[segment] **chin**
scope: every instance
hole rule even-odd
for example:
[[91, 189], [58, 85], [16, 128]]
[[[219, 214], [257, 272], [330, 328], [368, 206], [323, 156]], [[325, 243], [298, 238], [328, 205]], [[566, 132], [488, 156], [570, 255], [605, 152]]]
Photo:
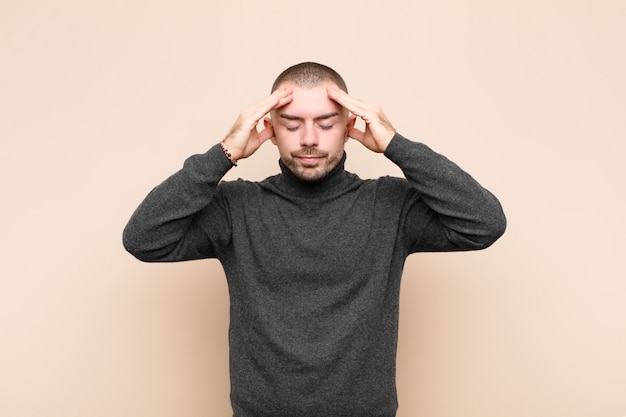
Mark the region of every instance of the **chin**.
[[304, 182], [315, 182], [324, 178], [326, 174], [324, 173], [321, 174], [317, 173], [309, 175], [304, 175], [306, 174], [298, 173], [300, 174], [296, 174], [298, 178]]
[[323, 179], [327, 174], [327, 172], [318, 168], [319, 169], [308, 169], [304, 168], [294, 172], [297, 177], [303, 181], [308, 182], [314, 182]]

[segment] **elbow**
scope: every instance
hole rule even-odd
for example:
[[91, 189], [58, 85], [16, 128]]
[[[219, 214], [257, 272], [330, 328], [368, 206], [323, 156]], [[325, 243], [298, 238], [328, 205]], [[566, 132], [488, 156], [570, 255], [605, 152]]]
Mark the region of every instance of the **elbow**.
[[492, 216], [486, 224], [482, 234], [478, 242], [479, 246], [477, 249], [485, 249], [493, 245], [499, 238], [503, 236], [506, 230], [507, 226], [507, 221], [506, 217], [502, 211], [497, 215]]
[[127, 226], [124, 230], [122, 236], [122, 244], [125, 250], [137, 259], [143, 262], [154, 262], [154, 258], [150, 256], [150, 252], [141, 244], [142, 240], [133, 232], [132, 228]]

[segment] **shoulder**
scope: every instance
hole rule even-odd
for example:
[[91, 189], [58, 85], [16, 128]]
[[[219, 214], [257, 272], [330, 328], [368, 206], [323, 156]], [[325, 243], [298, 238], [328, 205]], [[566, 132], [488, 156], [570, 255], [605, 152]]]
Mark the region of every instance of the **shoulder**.
[[384, 176], [376, 179], [370, 180], [375, 187], [382, 193], [388, 193], [392, 194], [400, 192], [406, 192], [412, 189], [411, 185], [409, 183], [405, 178], [390, 176]]
[[385, 176], [374, 179], [367, 179], [363, 180], [362, 184], [359, 188], [359, 193], [363, 195], [368, 195], [380, 204], [390, 210], [394, 207], [401, 207], [409, 200], [413, 198], [418, 198], [416, 191], [411, 186], [407, 180], [403, 178], [391, 176]]
[[228, 192], [237, 191], [235, 192], [249, 191], [260, 188], [261, 184], [267, 180], [257, 181], [253, 181], [240, 178], [234, 180], [222, 181], [218, 184], [218, 188], [221, 188], [224, 192]]

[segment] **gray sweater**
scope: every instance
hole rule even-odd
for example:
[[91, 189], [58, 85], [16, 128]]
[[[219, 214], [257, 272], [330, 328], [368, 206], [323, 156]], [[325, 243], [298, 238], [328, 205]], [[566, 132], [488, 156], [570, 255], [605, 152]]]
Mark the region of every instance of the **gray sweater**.
[[384, 177], [368, 181], [344, 170], [345, 159], [323, 179], [313, 183], [302, 182], [281, 163], [282, 173], [258, 182], [220, 180], [232, 166], [217, 144], [206, 153], [188, 158], [182, 169], [154, 188], [134, 213], [123, 233], [125, 248], [140, 260], [154, 262], [219, 258], [227, 278], [230, 297], [230, 342], [231, 403], [237, 417], [393, 417], [397, 408], [395, 373], [400, 281], [406, 256], [414, 252], [474, 250], [488, 247], [503, 234], [507, 222], [497, 199], [455, 164], [426, 146], [395, 134], [384, 155], [400, 167], [406, 178]]

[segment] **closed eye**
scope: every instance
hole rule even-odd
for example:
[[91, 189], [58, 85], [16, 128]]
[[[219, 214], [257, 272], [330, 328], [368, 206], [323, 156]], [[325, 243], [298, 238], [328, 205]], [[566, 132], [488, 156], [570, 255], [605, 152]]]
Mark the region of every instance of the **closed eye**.
[[[296, 126], [287, 126], [285, 125], [286, 130], [293, 132], [297, 131], [300, 127], [300, 125]], [[331, 125], [317, 125], [323, 130], [329, 130], [333, 128], [334, 126], [334, 124], [329, 124]]]

